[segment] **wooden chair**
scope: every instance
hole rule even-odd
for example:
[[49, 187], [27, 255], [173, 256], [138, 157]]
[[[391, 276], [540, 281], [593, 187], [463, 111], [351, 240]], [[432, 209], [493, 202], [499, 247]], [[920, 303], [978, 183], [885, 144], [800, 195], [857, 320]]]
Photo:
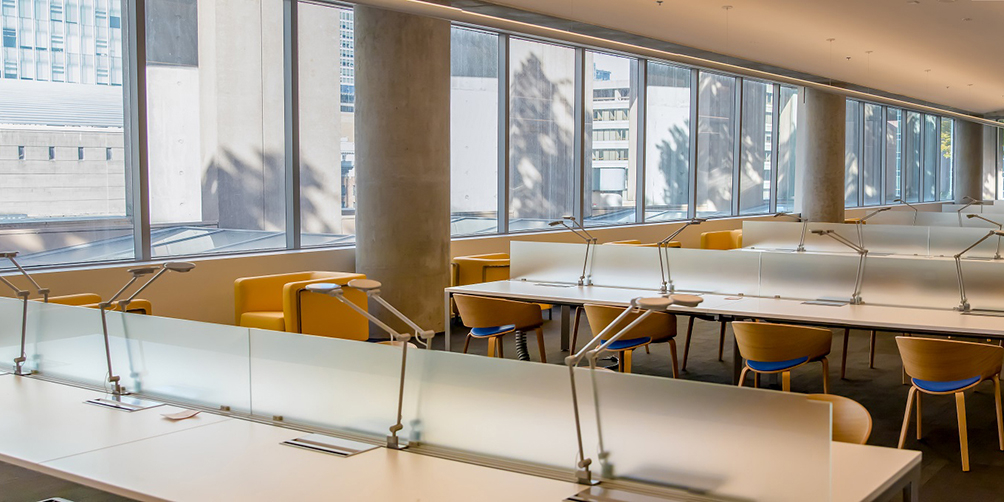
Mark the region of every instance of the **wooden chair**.
[[[647, 347], [652, 343], [668, 342], [670, 346], [672, 365], [673, 377], [678, 379], [677, 350], [675, 341], [676, 331], [676, 315], [662, 312], [656, 311], [611, 346], [611, 350], [619, 353], [618, 359], [620, 372], [631, 373], [632, 353], [634, 349], [643, 346]], [[597, 335], [614, 321], [623, 312], [625, 308], [600, 305], [585, 305], [584, 308], [593, 336]], [[639, 317], [641, 312], [628, 315], [610, 334], [611, 336], [628, 325]]]
[[782, 390], [786, 392], [790, 391], [790, 370], [811, 362], [820, 362], [822, 366], [824, 394], [829, 394], [828, 362], [826, 358], [830, 351], [832, 340], [832, 332], [827, 329], [799, 326], [758, 322], [737, 322], [732, 323], [734, 333], [740, 353], [745, 360], [745, 365], [740, 375], [739, 386], [742, 386], [747, 372], [754, 372], [754, 385], [758, 387], [760, 374], [782, 373]]
[[865, 407], [856, 401], [848, 398], [831, 394], [810, 394], [805, 397], [813, 400], [830, 402], [832, 406], [832, 440], [842, 442], [858, 444], [866, 444], [872, 429], [872, 422], [871, 415]]
[[465, 341], [463, 352], [467, 353], [470, 340], [474, 338], [488, 338], [488, 357], [505, 357], [502, 348], [501, 337], [507, 334], [532, 330], [536, 332], [539, 353], [541, 362], [547, 363], [542, 328], [543, 320], [540, 307], [536, 304], [503, 299], [457, 294], [453, 296], [463, 324], [471, 330]]
[[1002, 413], [1000, 386], [1000, 375], [1004, 358], [1004, 348], [994, 345], [952, 340], [898, 336], [896, 340], [902, 359], [905, 371], [912, 378], [898, 446], [901, 450], [904, 446], [913, 404], [916, 397], [917, 439], [921, 439], [921, 393], [936, 395], [955, 394], [963, 471], [969, 471], [969, 461], [965, 403], [965, 392], [986, 380], [993, 381], [999, 443], [1000, 450], [1004, 451], [1004, 419]]

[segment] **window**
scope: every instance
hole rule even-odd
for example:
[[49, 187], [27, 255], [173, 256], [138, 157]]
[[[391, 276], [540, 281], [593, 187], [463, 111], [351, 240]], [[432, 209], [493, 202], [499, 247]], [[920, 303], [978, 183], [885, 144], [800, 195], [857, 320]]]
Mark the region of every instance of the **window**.
[[862, 121], [861, 112], [862, 102], [846, 100], [845, 127], [845, 207], [857, 207], [859, 203], [858, 199], [859, 193], [860, 171], [861, 129]]
[[904, 200], [908, 202], [919, 202], [921, 193], [921, 144], [921, 117], [919, 113], [907, 111], [903, 136], [903, 158], [902, 191]]
[[48, 149], [48, 160], [52, 161], [55, 160], [55, 147], [50, 146]]
[[16, 48], [16, 32], [14, 28], [2, 28], [2, 42], [4, 48]]
[[575, 51], [571, 48], [512, 38], [509, 47], [510, 68], [509, 72], [510, 118], [509, 141], [510, 191], [509, 224], [511, 232], [545, 227], [549, 221], [573, 214], [574, 192], [574, 121]]
[[453, 235], [492, 233], [498, 232], [498, 206], [499, 189], [498, 178], [499, 156], [499, 72], [498, 65], [499, 37], [493, 34], [454, 27], [451, 40], [451, 231]]
[[109, 147], [108, 146], [105, 150], [105, 161], [109, 161], [113, 160], [113, 149]]
[[691, 70], [661, 63], [649, 62], [647, 72], [645, 146], [645, 221], [653, 222], [685, 219], [688, 215], [690, 191]]
[[884, 129], [883, 106], [865, 103], [864, 108], [864, 130], [861, 166], [861, 187], [864, 205], [878, 205], [882, 203], [882, 165], [884, 142]]
[[85, 158], [84, 152], [84, 148], [82, 147], [78, 147], [77, 150], [77, 159], [81, 161], [83, 161]]
[[734, 144], [735, 88], [736, 81], [733, 77], [701, 72], [698, 99], [698, 142], [695, 191], [696, 197], [696, 211], [698, 217], [728, 216], [732, 213]]
[[[585, 176], [583, 181], [585, 197], [585, 225], [606, 225], [632, 223], [636, 221], [637, 181], [636, 143], [631, 139], [637, 137], [637, 89], [639, 85], [638, 61], [630, 58], [586, 51], [585, 56], [586, 79], [583, 96], [592, 97], [586, 100], [584, 143], [584, 151], [591, 152], [585, 163]], [[602, 133], [610, 139], [599, 140], [595, 138], [597, 131]]]
[[744, 80], [742, 102], [739, 210], [741, 215], [766, 213], [770, 211], [772, 138], [773, 118], [774, 85], [753, 80]]
[[[272, 69], [281, 68], [281, 51], [261, 46], [268, 40], [279, 41], [281, 37], [265, 30], [260, 23], [251, 23], [230, 4], [221, 4], [215, 16], [198, 20], [200, 31], [173, 23], [196, 21], [187, 17], [164, 19], [147, 11], [148, 32], [171, 29], [187, 33], [233, 33], [258, 32], [254, 37], [217, 37], [216, 50], [227, 57], [200, 62], [198, 68], [182, 65], [149, 65], [146, 69], [148, 100], [149, 162], [150, 204], [152, 256], [160, 257], [286, 248], [285, 184], [282, 73]], [[183, 53], [199, 40], [163, 37], [148, 47], [150, 54]], [[97, 83], [109, 84], [110, 57], [96, 57]], [[312, 125], [323, 132], [334, 126], [330, 116]], [[261, 8], [281, 11], [281, 0], [264, 0]], [[240, 82], [240, 92], [232, 92], [233, 82]], [[311, 28], [309, 21], [300, 24], [305, 32]], [[312, 144], [304, 137], [305, 148]], [[334, 143], [330, 135], [323, 140]], [[190, 105], [201, 101], [200, 108]]]
[[797, 111], [798, 97], [796, 88], [786, 87], [781, 87], [779, 107], [778, 128], [777, 134], [778, 140], [777, 182], [776, 195], [776, 210], [782, 212], [794, 212], [794, 196], [796, 189], [796, 145]]
[[922, 147], [923, 151], [923, 189], [922, 193], [924, 202], [936, 201], [938, 196], [937, 189], [937, 178], [939, 167], [939, 159], [940, 155], [939, 138], [940, 126], [938, 117], [931, 115], [924, 115], [924, 123]]
[[886, 108], [886, 121], [885, 136], [886, 140], [885, 151], [886, 164], [885, 169], [885, 203], [890, 204], [902, 197], [902, 169], [903, 165], [902, 148], [902, 132], [903, 128], [902, 111], [898, 109]]
[[18, 146], [17, 149], [18, 160], [25, 160], [25, 147], [23, 146]]
[[938, 139], [939, 149], [939, 200], [952, 200], [954, 196], [953, 163], [953, 145], [954, 123], [952, 119], [942, 117], [940, 120], [940, 134]]

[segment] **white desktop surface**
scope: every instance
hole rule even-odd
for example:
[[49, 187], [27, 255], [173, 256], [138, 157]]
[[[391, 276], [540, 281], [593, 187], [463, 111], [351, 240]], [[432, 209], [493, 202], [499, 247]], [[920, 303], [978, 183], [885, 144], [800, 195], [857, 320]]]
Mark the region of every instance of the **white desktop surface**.
[[833, 442], [831, 448], [832, 475], [831, 479], [833, 496], [832, 502], [855, 501], [870, 501], [879, 496], [897, 480], [908, 474], [910, 470], [918, 467], [921, 462], [921, 453], [916, 451]]
[[0, 460], [14, 464], [37, 463], [139, 440], [230, 420], [226, 417], [208, 414], [201, 414], [191, 419], [172, 422], [160, 415], [178, 412], [184, 409], [165, 405], [134, 412], [130, 412], [84, 403], [89, 399], [103, 397], [100, 392], [9, 374], [0, 376]]
[[305, 434], [292, 430], [240, 420], [231, 420], [169, 436], [162, 436], [58, 460], [46, 464], [81, 483], [140, 500], [174, 500], [197, 501], [240, 500], [257, 501], [302, 500], [350, 500], [354, 502], [427, 501], [559, 501], [578, 492], [580, 487], [574, 484], [410, 453], [380, 448], [346, 458], [287, 446], [280, 443]]

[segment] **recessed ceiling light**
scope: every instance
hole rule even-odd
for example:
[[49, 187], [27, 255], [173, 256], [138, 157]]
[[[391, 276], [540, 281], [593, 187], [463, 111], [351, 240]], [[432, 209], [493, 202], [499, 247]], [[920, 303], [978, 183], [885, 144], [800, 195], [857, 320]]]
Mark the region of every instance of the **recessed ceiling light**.
[[907, 4], [914, 5], [919, 5], [921, 1], [917, 0], [907, 0]]
[[964, 22], [968, 22], [972, 21], [972, 18], [967, 17], [962, 19]]
[[958, 0], [939, 0], [940, 3], [954, 3]]

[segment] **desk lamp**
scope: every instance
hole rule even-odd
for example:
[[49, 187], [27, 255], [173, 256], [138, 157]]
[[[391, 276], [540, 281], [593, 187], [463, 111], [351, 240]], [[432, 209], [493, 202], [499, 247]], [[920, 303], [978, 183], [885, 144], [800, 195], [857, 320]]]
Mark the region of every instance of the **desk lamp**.
[[[565, 216], [561, 219], [550, 222], [548, 225], [552, 227], [563, 226], [577, 236], [585, 241], [586, 245], [586, 250], [584, 258], [582, 273], [577, 283], [579, 286], [592, 285], [591, 277], [587, 277], [586, 273], [590, 254], [591, 247], [599, 241], [586, 231], [583, 225], [572, 216]], [[579, 229], [567, 224], [566, 221], [570, 221], [577, 225]]]
[[662, 294], [672, 293], [675, 289], [670, 278], [668, 276], [669, 268], [668, 243], [681, 233], [687, 228], [692, 225], [698, 225], [706, 221], [706, 219], [700, 218], [695, 218], [687, 222], [681, 227], [665, 238], [657, 243], [656, 247], [659, 258], [660, 270], [662, 282], [660, 290]]
[[[344, 297], [343, 286], [331, 283], [316, 283], [307, 285], [305, 289], [310, 292], [332, 296], [364, 317], [390, 335], [393, 341], [400, 341], [402, 350], [400, 382], [396, 423], [390, 427], [390, 434], [387, 438], [387, 447], [393, 449], [402, 449], [406, 447], [399, 442], [397, 434], [403, 427], [403, 403], [407, 350], [411, 335], [399, 333], [395, 330], [368, 312]], [[380, 296], [381, 283], [375, 280], [363, 279], [354, 279], [348, 282], [348, 286], [363, 292], [370, 298], [376, 301], [388, 311], [406, 324], [412, 329], [417, 340], [428, 348], [435, 333], [430, 330], [424, 330], [390, 304]]]
[[858, 246], [862, 248], [864, 247], [863, 234], [863, 229], [862, 225], [870, 218], [882, 212], [887, 211], [891, 209], [890, 207], [883, 207], [875, 210], [861, 218], [856, 221], [857, 227], [858, 242]]
[[963, 272], [961, 262], [961, 257], [966, 253], [987, 239], [995, 235], [999, 238], [1004, 236], [1004, 231], [998, 230], [992, 230], [971, 245], [954, 256], [957, 270], [958, 280], [960, 295], [960, 303], [955, 309], [964, 312], [971, 311], [971, 307], [967, 299], [965, 291]]
[[[1004, 230], [1004, 225], [995, 221], [989, 219], [978, 214], [971, 213], [966, 215], [968, 219], [977, 218], [990, 223], [998, 227], [998, 230]], [[1000, 244], [1001, 240], [998, 236], [997, 242], [997, 246], [995, 255], [993, 259], [1001, 259], [1000, 248]]]
[[960, 208], [957, 211], [959, 222], [959, 226], [962, 227], [962, 220], [961, 216], [963, 211], [974, 204], [981, 205], [983, 202], [968, 196], [964, 196], [963, 200], [968, 202]]
[[99, 304], [108, 375], [108, 383], [112, 384], [111, 399], [97, 398], [86, 402], [128, 411], [135, 411], [161, 405], [163, 403], [140, 399], [121, 399], [131, 393], [119, 384], [121, 378], [114, 373], [112, 364], [106, 312], [126, 290], [141, 278], [151, 274], [155, 274], [125, 300], [118, 302], [119, 307], [124, 313], [129, 303], [163, 274], [169, 272], [185, 273], [195, 268], [195, 264], [187, 262], [166, 262], [161, 267], [151, 266], [133, 268], [128, 270], [132, 276], [126, 284], [108, 300]]
[[0, 252], [0, 258], [7, 258], [17, 269], [34, 287], [39, 295], [43, 296], [43, 302], [47, 303], [49, 298], [50, 292], [49, 288], [42, 288], [26, 270], [17, 262], [16, 257], [19, 253], [16, 251], [10, 251], [6, 252]]
[[774, 218], [785, 216], [790, 217], [803, 224], [801, 232], [800, 239], [796, 252], [805, 252], [804, 242], [809, 221], [809, 219], [805, 218], [804, 219], [800, 213], [792, 213], [778, 212], [773, 215]]
[[[566, 357], [565, 362], [569, 369], [570, 380], [576, 432], [578, 442], [577, 483], [587, 485], [595, 485], [599, 480], [593, 480], [590, 470], [591, 459], [585, 457], [583, 444], [574, 370], [583, 359], [588, 359], [593, 379], [592, 386], [594, 397], [594, 405], [597, 415], [597, 424], [599, 428], [599, 400], [595, 378], [596, 361], [601, 353], [607, 350], [614, 343], [641, 323], [655, 312], [663, 312], [675, 303], [692, 307], [703, 301], [700, 297], [689, 295], [674, 295], [669, 297], [633, 298], [628, 307], [594, 337], [577, 353]], [[599, 447], [598, 457], [606, 476], [611, 468], [606, 462], [608, 455], [603, 444], [602, 431], [598, 431]], [[643, 311], [636, 319], [604, 341], [602, 339], [611, 333], [630, 315], [639, 311]]]
[[830, 237], [855, 251], [859, 254], [859, 259], [855, 282], [855, 288], [849, 303], [856, 305], [862, 304], [861, 293], [865, 263], [868, 252], [865, 248], [850, 241], [832, 230], [813, 230], [812, 233], [818, 235], [825, 235]]
[[917, 222], [917, 218], [919, 211], [917, 208], [901, 198], [898, 198], [893, 200], [895, 202], [904, 204], [915, 212], [914, 223], [915, 226]]
[[14, 291], [17, 298], [21, 299], [22, 303], [21, 335], [20, 342], [20, 351], [18, 356], [14, 360], [14, 364], [15, 374], [19, 375], [23, 375], [22, 366], [26, 359], [25, 350], [28, 303], [28, 299], [31, 293], [29, 291], [19, 289], [4, 277], [0, 275], [0, 281]]

